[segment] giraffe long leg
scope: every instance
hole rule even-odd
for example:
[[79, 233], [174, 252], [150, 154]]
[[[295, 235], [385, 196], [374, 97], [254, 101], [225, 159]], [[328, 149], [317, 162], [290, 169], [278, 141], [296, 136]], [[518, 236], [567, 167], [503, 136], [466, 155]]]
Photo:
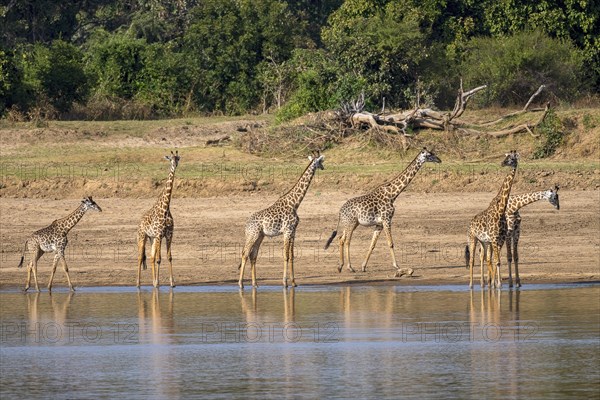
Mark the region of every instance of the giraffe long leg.
[[397, 270], [399, 269], [396, 259], [394, 250], [393, 237], [392, 239], [391, 227], [389, 223], [384, 223], [383, 225], [383, 229], [386, 235], [387, 240], [391, 255], [393, 263], [393, 267]]
[[68, 270], [68, 268], [64, 254], [61, 254], [60, 258], [62, 262], [63, 269], [66, 275], [69, 287], [71, 291], [75, 291], [75, 290], [71, 282]]
[[162, 237], [154, 237], [152, 243], [152, 267], [153, 285], [156, 289], [159, 285], [159, 279], [160, 257], [160, 252]]
[[519, 261], [518, 244], [520, 236], [520, 228], [516, 228], [514, 232], [513, 241], [513, 255], [514, 259], [515, 275], [516, 287], [521, 287], [520, 277], [519, 276], [519, 271], [518, 267]]
[[283, 285], [286, 289], [288, 287], [287, 278], [288, 269], [290, 260], [290, 253], [291, 239], [289, 235], [285, 235], [284, 238], [284, 262], [283, 281]]
[[240, 275], [238, 283], [240, 289], [243, 289], [243, 278], [246, 264], [250, 255], [252, 249], [261, 234], [257, 233], [247, 234], [246, 235], [246, 241], [242, 253], [240, 267], [239, 266], [240, 271]]
[[27, 278], [25, 288], [22, 290], [25, 292], [29, 290], [30, 285], [32, 270], [32, 266], [33, 264], [31, 260], [27, 265]]
[[292, 288], [297, 286], [296, 281], [295, 283], [294, 268], [294, 254], [295, 238], [296, 237], [292, 236], [290, 242], [290, 253], [289, 266], [290, 270], [291, 284]]
[[169, 264], [170, 281], [170, 285], [173, 289], [175, 286], [173, 274], [173, 269], [172, 260], [171, 247], [173, 235], [173, 230], [169, 230], [167, 233], [165, 238], [166, 240], [167, 256]]
[[500, 248], [496, 242], [492, 242], [492, 254], [494, 259], [493, 272], [492, 278], [495, 282], [494, 286], [498, 288], [502, 287], [501, 277]]
[[344, 247], [345, 252], [345, 256], [347, 263], [347, 269], [352, 272], [355, 272], [351, 265], [350, 250], [350, 245], [353, 233], [356, 228], [356, 224], [355, 226], [344, 229], [345, 234]]
[[32, 260], [32, 269], [34, 280], [35, 287], [37, 292], [40, 292], [39, 285], [38, 287], [37, 272], [37, 264], [39, 259], [43, 254], [42, 250], [38, 248], [36, 251], [35, 255]]
[[[492, 259], [495, 255], [494, 249], [491, 243], [487, 243], [487, 254], [486, 258], [487, 262], [487, 278], [486, 278], [489, 289], [490, 288], [495, 285], [495, 271], [492, 265]], [[483, 270], [482, 273], [483, 275]]]
[[469, 240], [470, 251], [469, 270], [470, 280], [469, 284], [470, 288], [473, 288], [473, 274], [475, 258], [475, 254], [477, 241], [476, 237], [470, 235]]
[[60, 254], [58, 253], [56, 253], [53, 260], [51, 274], [48, 286], [48, 290], [51, 291], [54, 277], [57, 266], [60, 259]]
[[513, 256], [511, 246], [512, 248], [512, 232], [508, 232], [506, 236], [507, 259], [508, 271], [508, 281], [509, 287], [513, 287], [512, 272], [512, 268], [511, 264], [513, 260]]
[[488, 246], [485, 243], [481, 242], [480, 245], [480, 286], [483, 288], [485, 285], [485, 281], [484, 264], [486, 260]]
[[[40, 259], [41, 255], [39, 247], [37, 247], [33, 249], [29, 249], [29, 252], [30, 260], [27, 266], [27, 278], [26, 285], [24, 289], [25, 292], [30, 288], [31, 278], [33, 270], [34, 264], [34, 260]], [[25, 245], [27, 246], [30, 244], [28, 243]]]
[[339, 243], [339, 259], [338, 272], [340, 273], [345, 263], [344, 256], [345, 243], [346, 237], [346, 231], [344, 230], [340, 236], [338, 241]]
[[380, 234], [383, 229], [383, 226], [379, 225], [377, 226], [376, 226], [374, 231], [370, 247], [363, 262], [362, 267], [362, 272], [366, 272], [366, 267], [370, 257], [376, 245], [378, 238]]
[[138, 231], [137, 239], [138, 249], [138, 264], [137, 285], [138, 289], [141, 284], [141, 274], [142, 266], [145, 271], [146, 267], [146, 261], [145, 248], [147, 237], [144, 232]]
[[255, 288], [259, 287], [258, 286], [256, 280], [256, 262], [258, 255], [260, 247], [265, 236], [261, 234], [255, 242], [251, 249], [249, 257], [250, 259], [251, 264], [252, 286]]

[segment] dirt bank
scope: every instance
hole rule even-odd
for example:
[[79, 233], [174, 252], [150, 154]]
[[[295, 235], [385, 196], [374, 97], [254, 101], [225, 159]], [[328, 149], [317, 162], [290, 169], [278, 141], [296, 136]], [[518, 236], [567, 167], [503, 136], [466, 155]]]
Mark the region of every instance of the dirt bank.
[[[378, 243], [366, 273], [337, 272], [337, 247], [335, 243], [325, 252], [322, 247], [337, 223], [337, 212], [345, 200], [357, 194], [353, 191], [327, 191], [318, 182], [310, 190], [299, 210], [301, 221], [297, 234], [296, 249], [296, 278], [299, 285], [357, 283], [390, 283], [404, 285], [426, 283], [468, 283], [463, 254], [468, 223], [471, 217], [487, 206], [494, 193], [404, 193], [397, 199], [393, 230], [397, 257], [401, 266], [414, 268], [415, 272], [412, 278], [393, 279], [389, 253], [384, 239]], [[522, 210], [521, 261], [521, 277], [524, 283], [594, 281], [600, 279], [600, 191], [561, 191], [561, 211], [556, 211], [546, 202], [537, 202]], [[243, 243], [245, 219], [253, 212], [275, 200], [276, 196], [257, 193], [206, 198], [178, 198], [176, 192], [171, 206], [176, 228], [173, 250], [176, 283], [180, 285], [213, 284], [236, 285], [240, 250]], [[69, 235], [68, 259], [72, 280], [76, 286], [134, 285], [136, 278], [136, 253], [135, 234], [140, 215], [153, 204], [154, 198], [130, 199], [96, 198], [104, 212], [87, 214]], [[78, 200], [10, 199], [0, 200], [0, 213], [2, 220], [1, 241], [0, 288], [23, 286], [27, 270], [16, 268], [24, 241], [30, 233], [69, 213], [78, 204]], [[259, 285], [280, 284], [283, 269], [281, 237], [263, 242], [257, 268]], [[354, 267], [359, 267], [369, 244], [372, 231], [365, 228], [357, 228], [352, 243], [352, 259]], [[52, 257], [46, 254], [39, 262], [39, 277], [44, 288], [48, 281]], [[55, 278], [56, 287], [66, 287], [65, 274], [59, 270]], [[168, 270], [164, 262], [161, 271], [161, 283], [168, 283]], [[143, 284], [150, 285], [152, 273], [143, 270]], [[507, 274], [505, 256], [503, 251], [503, 276]]]

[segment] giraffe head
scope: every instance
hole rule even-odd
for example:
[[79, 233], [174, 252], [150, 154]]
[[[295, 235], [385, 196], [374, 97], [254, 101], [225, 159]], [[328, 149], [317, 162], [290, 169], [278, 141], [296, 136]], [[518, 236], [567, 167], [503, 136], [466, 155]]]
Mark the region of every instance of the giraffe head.
[[441, 163], [442, 161], [435, 155], [433, 151], [429, 151], [425, 146], [421, 151], [418, 156], [419, 159], [422, 163], [427, 162]]
[[320, 151], [316, 151], [313, 155], [309, 155], [308, 158], [315, 166], [315, 169], [319, 169], [324, 170], [324, 166], [323, 163], [325, 156], [320, 154]]
[[550, 203], [551, 204], [558, 210], [560, 209], [558, 191], [560, 186], [556, 185], [553, 189], [549, 189], [546, 193], [547, 198]]
[[511, 152], [505, 154], [505, 158], [501, 164], [501, 166], [508, 166], [512, 168], [516, 168], [518, 164], [519, 157], [520, 157], [516, 150], [509, 151]]
[[171, 150], [171, 154], [170, 156], [168, 155], [164, 158], [171, 162], [171, 166], [174, 170], [177, 167], [180, 159], [180, 156], [178, 155], [178, 151], [177, 149], [175, 153], [174, 154]]
[[101, 212], [102, 210], [98, 204], [93, 200], [91, 196], [82, 199], [82, 204], [84, 208], [84, 211], [91, 210], [89, 209], [96, 211]]

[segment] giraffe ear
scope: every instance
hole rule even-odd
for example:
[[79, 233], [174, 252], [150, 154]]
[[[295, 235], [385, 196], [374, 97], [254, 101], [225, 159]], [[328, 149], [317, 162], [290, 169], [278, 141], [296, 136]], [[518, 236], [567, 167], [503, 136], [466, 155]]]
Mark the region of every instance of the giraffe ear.
[[169, 161], [172, 159], [168, 156], [165, 156], [165, 159]]
[[308, 156], [309, 161], [312, 161], [313, 160], [313, 156], [311, 155]]

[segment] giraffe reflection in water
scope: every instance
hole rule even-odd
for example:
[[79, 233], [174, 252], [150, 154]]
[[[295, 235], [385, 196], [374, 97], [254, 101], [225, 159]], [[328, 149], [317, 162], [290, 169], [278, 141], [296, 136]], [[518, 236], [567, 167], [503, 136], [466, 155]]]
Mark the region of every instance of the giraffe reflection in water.
[[[295, 290], [293, 287], [286, 289], [282, 288], [283, 300], [281, 303], [283, 306], [282, 314], [280, 310], [271, 311], [265, 307], [259, 311], [258, 293], [254, 286], [249, 294], [241, 290], [239, 292], [241, 310], [244, 315], [246, 323], [257, 323], [261, 324], [266, 321], [269, 322], [273, 321], [282, 322], [284, 326], [291, 323], [295, 322]], [[266, 292], [260, 296], [273, 297], [275, 294], [271, 292]], [[265, 300], [265, 305], [270, 305], [279, 303], [272, 302]], [[284, 319], [281, 321], [280, 316]]]
[[72, 303], [74, 296], [74, 292], [70, 291], [69, 293], [60, 293], [58, 294], [50, 292], [46, 295], [38, 292], [26, 294], [27, 303], [28, 325], [29, 329], [27, 333], [24, 337], [31, 338], [34, 342], [48, 344], [70, 342], [74, 340], [74, 330], [77, 325], [76, 323], [69, 323], [69, 309]]

